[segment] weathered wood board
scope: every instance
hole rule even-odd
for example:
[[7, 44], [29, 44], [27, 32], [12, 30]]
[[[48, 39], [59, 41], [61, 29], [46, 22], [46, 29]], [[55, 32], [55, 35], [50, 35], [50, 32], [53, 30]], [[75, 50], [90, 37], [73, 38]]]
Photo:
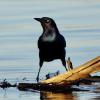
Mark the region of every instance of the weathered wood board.
[[89, 76], [91, 74], [98, 72], [100, 72], [100, 56], [99, 56], [95, 58], [82, 65], [79, 66], [74, 69], [59, 75], [54, 77], [47, 80], [42, 81], [41, 83], [48, 84], [52, 84], [65, 85], [69, 85], [75, 81], [81, 79], [81, 78], [85, 78]]
[[100, 56], [97, 57], [91, 60], [86, 63], [75, 68], [74, 69], [64, 73], [57, 76], [55, 76], [49, 79], [41, 81], [42, 82], [30, 84], [28, 83], [20, 83], [18, 86], [18, 88], [24, 90], [24, 89], [28, 89], [43, 90], [49, 90], [47, 91], [51, 90], [49, 91], [54, 90], [52, 91], [59, 90], [69, 90], [69, 89], [72, 85], [77, 83], [78, 82], [83, 79], [83, 80], [92, 82], [92, 80], [94, 81], [100, 81], [100, 77], [99, 79], [95, 79], [93, 80], [93, 78], [86, 78], [90, 76], [88, 75], [98, 72], [100, 72]]

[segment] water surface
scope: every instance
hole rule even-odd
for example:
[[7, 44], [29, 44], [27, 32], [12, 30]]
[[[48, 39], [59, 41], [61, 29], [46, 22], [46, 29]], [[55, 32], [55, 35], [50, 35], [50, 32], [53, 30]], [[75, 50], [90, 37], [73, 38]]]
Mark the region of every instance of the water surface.
[[[38, 55], [37, 41], [42, 32], [42, 27], [41, 29], [40, 23], [36, 22], [33, 18], [47, 16], [53, 18], [57, 24], [58, 27], [61, 33], [65, 38], [67, 43], [66, 52], [66, 59], [70, 56], [74, 66], [75, 67], [86, 62], [87, 61], [100, 55], [100, 5], [100, 1], [98, 0], [47, 0], [8, 0], [0, 0], [0, 80], [1, 82], [5, 78], [11, 82], [22, 82], [25, 77], [30, 81], [34, 82], [38, 71], [38, 64], [39, 60]], [[18, 99], [25, 100], [39, 100], [40, 98], [40, 93], [36, 92], [25, 92], [17, 91], [19, 90], [12, 88], [10, 88], [5, 91], [5, 90], [0, 89], [0, 100], [20, 100]], [[44, 79], [46, 74], [50, 72], [54, 72], [58, 70], [60, 70], [60, 72], [65, 72], [64, 68], [59, 60], [58, 60], [44, 64], [40, 74], [42, 80], [43, 79]], [[69, 94], [68, 98], [70, 98], [73, 100], [77, 99], [78, 100], [86, 99], [88, 100], [100, 98], [100, 90], [97, 94], [93, 91], [91, 92], [77, 92]], [[68, 97], [65, 94], [60, 94], [66, 96], [63, 98]], [[100, 73], [99, 73], [95, 75], [100, 75]]]

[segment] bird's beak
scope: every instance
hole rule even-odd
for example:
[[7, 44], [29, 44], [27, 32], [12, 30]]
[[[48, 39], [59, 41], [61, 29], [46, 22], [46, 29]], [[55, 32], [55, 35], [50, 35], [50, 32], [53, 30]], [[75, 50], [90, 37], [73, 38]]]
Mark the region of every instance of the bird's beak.
[[33, 18], [36, 20], [40, 22], [41, 22], [41, 18]]

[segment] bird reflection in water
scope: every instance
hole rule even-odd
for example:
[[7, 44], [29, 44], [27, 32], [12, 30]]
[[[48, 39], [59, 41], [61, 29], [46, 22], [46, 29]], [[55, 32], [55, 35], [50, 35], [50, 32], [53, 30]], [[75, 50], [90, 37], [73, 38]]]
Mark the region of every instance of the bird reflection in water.
[[76, 98], [73, 94], [72, 92], [63, 92], [65, 93], [61, 92], [63, 93], [59, 92], [61, 93], [49, 92], [40, 92], [40, 100], [76, 100]]

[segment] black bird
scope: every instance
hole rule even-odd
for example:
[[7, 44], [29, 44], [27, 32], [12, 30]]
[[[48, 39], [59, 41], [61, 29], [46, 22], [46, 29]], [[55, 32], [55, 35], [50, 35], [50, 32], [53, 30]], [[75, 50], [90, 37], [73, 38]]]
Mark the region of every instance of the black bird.
[[39, 80], [39, 74], [44, 61], [48, 61], [47, 62], [57, 59], [59, 59], [63, 62], [62, 63], [66, 70], [67, 70], [66, 65], [65, 57], [66, 53], [65, 51], [66, 43], [65, 39], [64, 38], [60, 33], [54, 20], [48, 17], [44, 17], [40, 18], [33, 18], [36, 20], [40, 22], [42, 26], [43, 30], [43, 32], [41, 36], [40, 36], [38, 41], [39, 55], [40, 62], [39, 63], [39, 67], [40, 65], [38, 73], [36, 80], [37, 79], [38, 82]]

